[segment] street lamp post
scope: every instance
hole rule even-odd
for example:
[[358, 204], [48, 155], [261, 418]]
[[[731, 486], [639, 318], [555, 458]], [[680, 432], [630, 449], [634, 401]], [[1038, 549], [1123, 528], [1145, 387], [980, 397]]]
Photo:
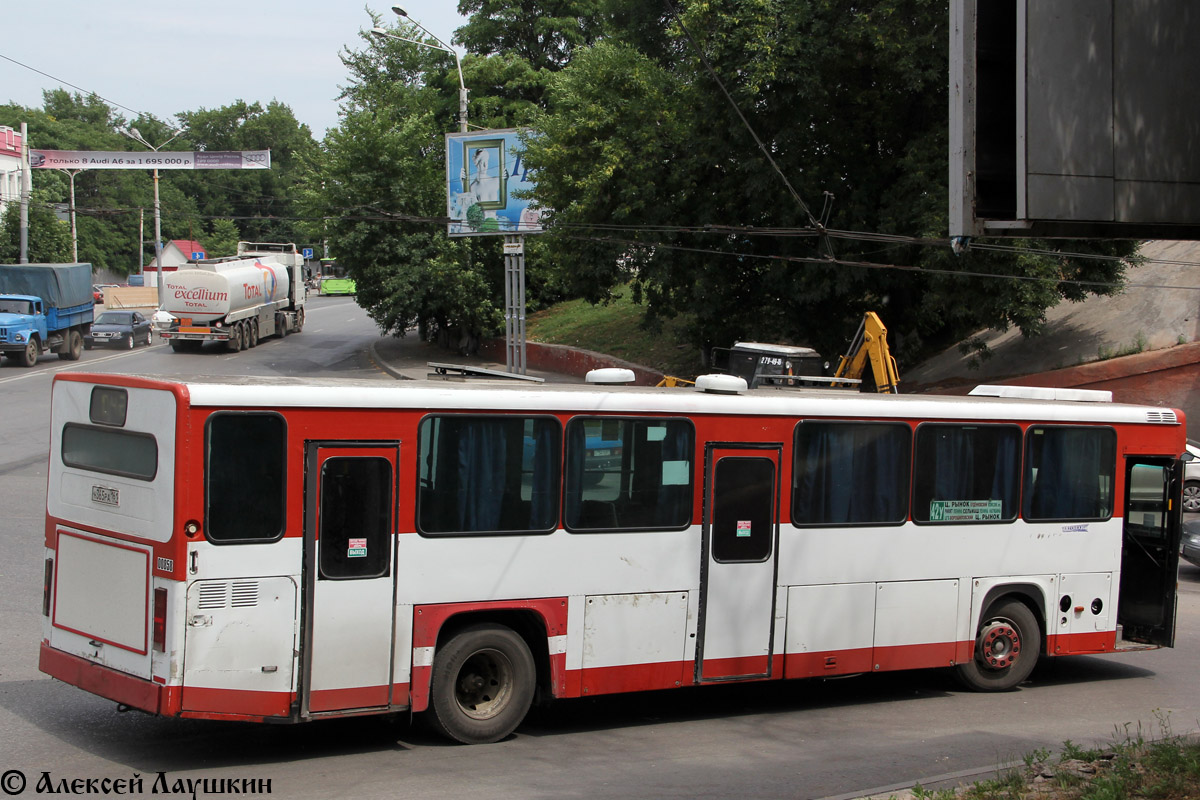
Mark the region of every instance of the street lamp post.
[[75, 193], [75, 177], [83, 170], [79, 169], [72, 170], [70, 169], [60, 169], [58, 170], [68, 175], [70, 180], [69, 197], [70, 201], [69, 212], [72, 242], [73, 263], [78, 263], [78, 242], [76, 220]]
[[[159, 173], [158, 168], [154, 166], [153, 173], [154, 195], [156, 284], [158, 300], [158, 306], [162, 308], [164, 301], [161, 230], [161, 216], [159, 192]], [[140, 133], [136, 128], [120, 129], [123, 134], [136, 141], [156, 153], [168, 143], [183, 133], [183, 128], [177, 129], [169, 139], [157, 146], [151, 145]], [[142, 257], [139, 253], [139, 262]]]
[[454, 56], [460, 85], [459, 90], [459, 131], [464, 133], [468, 131], [467, 91], [463, 77], [460, 58], [457, 52], [413, 18], [408, 15], [405, 9], [398, 5], [394, 5], [390, 8], [397, 16], [408, 20], [422, 31], [439, 43], [436, 45], [420, 40], [403, 37], [392, 34], [379, 27], [375, 27], [370, 31], [375, 36], [403, 41], [447, 52]]

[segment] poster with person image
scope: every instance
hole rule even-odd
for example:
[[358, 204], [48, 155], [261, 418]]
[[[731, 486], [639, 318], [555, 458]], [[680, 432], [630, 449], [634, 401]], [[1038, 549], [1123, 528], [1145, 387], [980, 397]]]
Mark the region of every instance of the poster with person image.
[[524, 149], [520, 131], [516, 129], [501, 129], [464, 133], [446, 134], [449, 236], [510, 235], [541, 232], [541, 212], [528, 195], [534, 186], [523, 158]]

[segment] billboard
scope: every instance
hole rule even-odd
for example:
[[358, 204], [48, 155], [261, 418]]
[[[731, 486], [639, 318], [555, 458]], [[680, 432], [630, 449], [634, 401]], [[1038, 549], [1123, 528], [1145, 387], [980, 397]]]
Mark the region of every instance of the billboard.
[[524, 149], [517, 129], [498, 129], [468, 133], [450, 133], [446, 135], [447, 195], [450, 236], [511, 235], [541, 232], [540, 211], [528, 196], [516, 196], [530, 192], [534, 186], [523, 158]]
[[242, 151], [145, 152], [105, 151], [68, 151], [31, 149], [29, 153], [30, 167], [44, 169], [141, 169], [156, 168], [162, 170], [174, 169], [185, 170], [221, 169], [270, 169], [270, 150]]

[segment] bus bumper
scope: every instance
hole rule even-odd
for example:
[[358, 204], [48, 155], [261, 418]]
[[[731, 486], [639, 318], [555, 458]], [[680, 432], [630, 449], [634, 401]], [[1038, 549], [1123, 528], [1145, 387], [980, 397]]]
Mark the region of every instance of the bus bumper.
[[159, 714], [163, 687], [159, 685], [60, 651], [43, 642], [40, 649], [39, 669], [50, 676], [94, 694], [152, 714]]

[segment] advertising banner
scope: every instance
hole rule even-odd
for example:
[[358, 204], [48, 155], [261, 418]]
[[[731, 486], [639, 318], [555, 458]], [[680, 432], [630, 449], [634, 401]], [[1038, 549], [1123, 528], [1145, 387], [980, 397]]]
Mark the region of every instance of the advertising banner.
[[466, 133], [450, 133], [446, 135], [446, 153], [448, 196], [448, 215], [451, 220], [448, 229], [449, 236], [506, 235], [541, 233], [540, 211], [529, 197], [515, 196], [532, 190], [533, 184], [523, 158], [523, 146], [517, 129], [499, 129]]
[[104, 151], [75, 151], [43, 150], [30, 148], [29, 153], [30, 167], [42, 169], [143, 169], [156, 168], [161, 170], [246, 169], [270, 169], [270, 150], [241, 151], [147, 152]]

